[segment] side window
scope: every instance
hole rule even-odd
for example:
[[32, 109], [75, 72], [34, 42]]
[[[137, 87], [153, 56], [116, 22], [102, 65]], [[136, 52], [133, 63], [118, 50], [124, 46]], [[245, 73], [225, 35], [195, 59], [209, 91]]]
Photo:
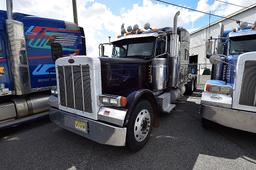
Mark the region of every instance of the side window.
[[126, 56], [127, 46], [128, 45], [125, 45], [121, 46], [114, 46], [112, 53], [112, 57], [121, 58]]
[[156, 47], [156, 56], [160, 55], [165, 53], [166, 43], [166, 42], [165, 38], [160, 38], [157, 40]]

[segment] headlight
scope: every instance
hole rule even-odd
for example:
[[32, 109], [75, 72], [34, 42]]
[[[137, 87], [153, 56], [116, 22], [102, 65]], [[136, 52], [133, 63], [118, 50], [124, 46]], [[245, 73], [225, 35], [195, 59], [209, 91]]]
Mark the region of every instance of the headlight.
[[127, 98], [122, 96], [108, 95], [100, 95], [99, 98], [100, 103], [105, 106], [110, 106], [121, 107], [125, 107], [127, 104]]
[[57, 89], [51, 89], [51, 95], [55, 95], [54, 96], [58, 95], [58, 93]]
[[233, 91], [232, 86], [224, 85], [216, 85], [206, 84], [205, 87], [204, 91], [207, 91], [212, 93], [223, 94], [232, 94]]

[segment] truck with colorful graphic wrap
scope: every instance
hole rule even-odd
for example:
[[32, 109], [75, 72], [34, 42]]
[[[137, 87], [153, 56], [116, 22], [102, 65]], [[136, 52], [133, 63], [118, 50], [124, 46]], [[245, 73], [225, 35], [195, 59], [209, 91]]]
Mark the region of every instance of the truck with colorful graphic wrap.
[[213, 65], [212, 80], [207, 81], [205, 87], [201, 100], [201, 110], [202, 124], [204, 127], [208, 127], [214, 122], [229, 127], [250, 132], [256, 133], [256, 22], [250, 26], [248, 23], [243, 22], [239, 24], [239, 28], [233, 30], [225, 31], [223, 25], [221, 25], [220, 34], [218, 38], [210, 39], [208, 57]]
[[60, 43], [62, 46], [63, 56], [71, 54], [78, 54], [85, 55], [85, 42], [83, 29], [75, 24], [59, 20], [38, 17], [20, 13], [12, 13], [12, 5], [11, 1], [7, 0], [7, 11], [0, 11], [0, 127], [4, 127], [42, 116], [47, 114], [48, 106], [48, 98], [51, 92], [51, 90], [56, 84], [56, 77], [55, 73], [54, 62], [52, 59], [51, 44], [54, 43]]

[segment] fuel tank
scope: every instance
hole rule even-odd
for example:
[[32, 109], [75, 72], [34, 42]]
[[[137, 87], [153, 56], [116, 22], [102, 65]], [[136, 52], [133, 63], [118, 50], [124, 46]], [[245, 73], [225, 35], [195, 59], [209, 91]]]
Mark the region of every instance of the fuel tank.
[[151, 60], [138, 59], [130, 58], [106, 58], [102, 57], [101, 59], [100, 57], [101, 63], [101, 68], [102, 86], [102, 90], [103, 94], [110, 94], [126, 96], [133, 91], [141, 89], [150, 89], [151, 87], [151, 73], [150, 75]]

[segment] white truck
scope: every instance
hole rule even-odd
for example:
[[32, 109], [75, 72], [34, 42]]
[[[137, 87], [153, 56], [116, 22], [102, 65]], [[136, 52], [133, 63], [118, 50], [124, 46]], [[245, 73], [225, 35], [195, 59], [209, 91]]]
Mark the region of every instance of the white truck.
[[157, 124], [157, 119], [159, 112], [165, 112], [169, 113], [175, 106], [175, 101], [184, 93], [186, 85], [187, 90], [192, 90], [189, 84], [188, 74], [188, 70], [185, 66], [181, 68], [181, 63], [188, 63], [189, 51], [189, 32], [183, 28], [177, 26], [178, 11], [174, 18], [174, 26], [156, 29], [152, 29], [149, 24], [145, 24], [144, 29], [139, 29], [138, 25], [128, 27], [126, 31], [122, 26], [121, 34], [116, 40], [112, 41], [113, 51], [111, 57], [105, 57], [103, 47], [101, 47], [102, 57], [75, 56], [65, 57], [56, 60], [57, 86], [57, 91], [50, 98], [50, 103], [52, 107], [50, 115], [51, 120], [60, 126], [75, 133], [100, 143], [118, 146], [126, 146], [135, 151], [141, 149], [149, 139], [153, 124]]

